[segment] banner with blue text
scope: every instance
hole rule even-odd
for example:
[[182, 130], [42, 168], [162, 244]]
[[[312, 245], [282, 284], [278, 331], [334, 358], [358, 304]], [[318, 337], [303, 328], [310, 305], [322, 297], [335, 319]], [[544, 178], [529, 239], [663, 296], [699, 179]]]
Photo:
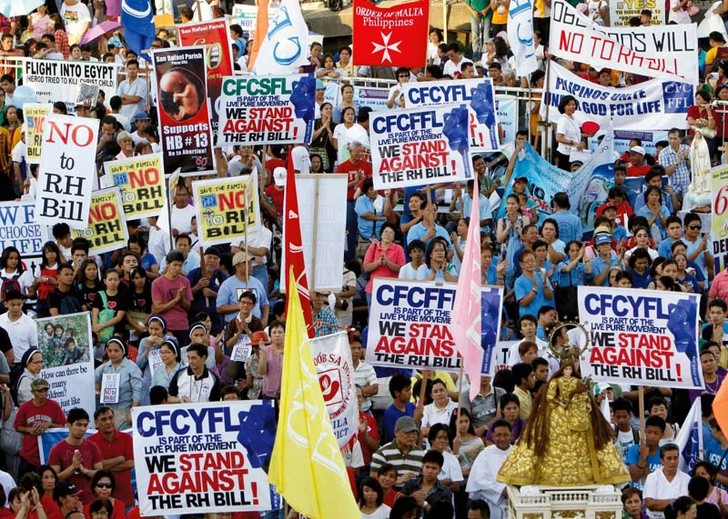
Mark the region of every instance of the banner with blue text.
[[[459, 371], [461, 361], [456, 350], [450, 324], [456, 289], [455, 285], [438, 286], [433, 282], [415, 282], [378, 278], [374, 279], [366, 354], [366, 361], [373, 365], [435, 369], [450, 371]], [[503, 292], [501, 288], [486, 286], [481, 291], [482, 314], [481, 342], [484, 352], [481, 372], [485, 374], [493, 374], [495, 366], [493, 353], [499, 334]]]
[[605, 287], [588, 287], [580, 286], [578, 292], [579, 313], [581, 322], [585, 327], [589, 336], [589, 346], [581, 360], [581, 372], [583, 377], [590, 377], [594, 380], [622, 384], [691, 389], [703, 389], [704, 384], [698, 349], [698, 323], [699, 295], [676, 292], [667, 292]]

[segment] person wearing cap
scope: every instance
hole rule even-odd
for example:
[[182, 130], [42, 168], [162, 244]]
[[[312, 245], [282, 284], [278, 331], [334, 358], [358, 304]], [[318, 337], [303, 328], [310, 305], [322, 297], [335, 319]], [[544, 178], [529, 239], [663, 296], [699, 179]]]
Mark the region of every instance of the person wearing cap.
[[130, 434], [120, 431], [116, 428], [114, 418], [115, 414], [113, 409], [108, 406], [99, 406], [94, 413], [94, 420], [97, 432], [87, 439], [97, 445], [101, 453], [103, 466], [105, 470], [113, 472], [115, 487], [113, 491], [115, 498], [120, 500], [128, 507], [134, 505], [134, 489], [131, 482], [131, 472], [134, 467], [133, 440]]
[[146, 81], [138, 77], [139, 63], [136, 59], [132, 59], [126, 62], [126, 79], [119, 83], [117, 90], [117, 94], [121, 97], [122, 103], [121, 114], [131, 119], [137, 112], [144, 111], [145, 106], [148, 95], [148, 90]]
[[247, 243], [245, 239], [241, 240], [237, 247], [231, 244], [231, 250], [234, 254], [240, 251], [246, 251], [252, 258], [252, 277], [257, 278], [266, 289], [269, 287], [269, 278], [267, 262], [267, 257], [270, 252], [273, 236], [272, 232], [261, 220], [257, 226], [256, 232], [247, 237]]
[[98, 470], [103, 468], [101, 452], [95, 443], [85, 438], [89, 423], [89, 415], [83, 408], [73, 408], [68, 411], [66, 418], [67, 437], [51, 447], [47, 462], [56, 472], [60, 481], [56, 484], [70, 483], [80, 491], [77, 495], [83, 504], [90, 503], [93, 499], [91, 484], [92, 479]]
[[619, 266], [620, 261], [618, 257], [612, 253], [612, 236], [607, 233], [600, 233], [595, 236], [594, 243], [597, 253], [596, 257], [590, 260], [585, 258], [583, 261], [591, 266], [591, 285], [596, 286], [609, 286], [608, 274], [611, 268]]
[[143, 111], [139, 111], [131, 118], [131, 122], [135, 127], [135, 131], [131, 135], [133, 141], [135, 146], [141, 143], [147, 143], [149, 142], [147, 138], [146, 129], [151, 125], [151, 118]]
[[650, 171], [651, 165], [645, 161], [646, 150], [640, 145], [634, 145], [629, 150], [630, 159], [627, 168], [627, 177], [643, 177]]
[[221, 385], [218, 376], [208, 370], [205, 364], [208, 352], [207, 347], [201, 344], [190, 344], [186, 353], [187, 367], [179, 370], [172, 378], [169, 388], [169, 403], [207, 402], [219, 401]]
[[582, 139], [581, 129], [579, 123], [574, 119], [574, 114], [578, 108], [578, 104], [576, 98], [571, 95], [566, 95], [561, 98], [558, 107], [559, 113], [562, 114], [557, 124], [555, 141], [558, 143], [556, 150], [556, 154], [557, 166], [564, 171], [570, 171], [571, 156], [572, 152], [585, 150], [585, 145]]
[[378, 469], [385, 463], [389, 463], [397, 467], [398, 478], [396, 484], [398, 488], [406, 482], [420, 474], [425, 451], [418, 446], [420, 431], [411, 416], [402, 416], [395, 422], [395, 438], [390, 442], [384, 445], [373, 454], [370, 466], [370, 476], [376, 478]]
[[265, 354], [266, 348], [271, 342], [266, 332], [262, 330], [253, 332], [251, 342], [252, 350], [250, 356], [245, 361], [244, 365], [246, 377], [241, 386], [242, 389], [247, 389], [247, 399], [252, 400], [259, 399], [261, 395], [263, 379], [263, 375], [259, 373], [259, 367], [261, 356]]
[[168, 328], [181, 344], [187, 344], [189, 323], [187, 314], [190, 310], [193, 297], [189, 280], [181, 274], [184, 258], [181, 252], [172, 249], [166, 256], [167, 266], [163, 274], [152, 282], [152, 312], [162, 316], [167, 320]]
[[37, 378], [30, 383], [31, 399], [21, 404], [17, 411], [13, 425], [16, 431], [22, 434], [22, 445], [19, 452], [20, 462], [18, 473], [19, 479], [25, 473], [36, 470], [41, 464], [38, 443], [38, 437], [49, 428], [55, 428], [64, 427], [66, 419], [62, 409], [58, 402], [49, 398], [49, 384], [45, 379]]
[[21, 361], [21, 365], [23, 372], [16, 383], [17, 391], [17, 405], [21, 405], [33, 398], [32, 387], [32, 383], [36, 380], [40, 378], [40, 372], [43, 367], [43, 360], [41, 352], [36, 348], [29, 348], [23, 355]]
[[65, 481], [58, 481], [55, 486], [53, 492], [53, 499], [58, 506], [58, 513], [49, 515], [47, 519], [75, 519], [81, 516], [74, 516], [74, 514], [82, 513], [83, 505], [79, 498], [81, 491], [72, 483]]
[[127, 358], [127, 347], [124, 341], [114, 336], [107, 343], [105, 348], [106, 354], [109, 360], [95, 369], [95, 378], [96, 390], [100, 403], [107, 405], [115, 410], [115, 418], [118, 429], [123, 429], [131, 427], [131, 408], [139, 406], [142, 400], [143, 383], [141, 370], [135, 363]]
[[276, 217], [280, 220], [283, 214], [284, 195], [285, 197], [284, 189], [286, 184], [287, 172], [286, 167], [279, 166], [274, 168], [273, 173], [273, 181], [269, 186], [265, 188], [265, 194], [272, 200], [276, 213]]
[[187, 275], [193, 295], [191, 314], [205, 312], [210, 316], [212, 325], [211, 333], [216, 336], [224, 327], [223, 317], [216, 311], [216, 298], [221, 285], [228, 277], [220, 268], [221, 251], [217, 246], [207, 247], [204, 253], [204, 261], [200, 267], [191, 270]]
[[259, 280], [251, 276], [252, 261], [254, 257], [243, 251], [234, 254], [232, 263], [235, 274], [224, 281], [218, 291], [216, 303], [217, 312], [223, 315], [226, 323], [230, 323], [239, 313], [239, 297], [245, 291], [252, 291], [256, 298], [256, 303], [252, 310], [252, 315], [260, 320], [264, 328], [268, 324], [269, 304], [266, 289]]

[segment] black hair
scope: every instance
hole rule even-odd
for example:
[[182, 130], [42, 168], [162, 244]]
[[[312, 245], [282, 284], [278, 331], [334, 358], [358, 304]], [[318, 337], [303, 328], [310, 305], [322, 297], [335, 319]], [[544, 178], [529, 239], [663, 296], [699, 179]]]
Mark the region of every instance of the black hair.
[[391, 377], [388, 386], [390, 395], [394, 398], [397, 392], [401, 392], [407, 388], [411, 387], [411, 380], [407, 377], [401, 373], [397, 373]]

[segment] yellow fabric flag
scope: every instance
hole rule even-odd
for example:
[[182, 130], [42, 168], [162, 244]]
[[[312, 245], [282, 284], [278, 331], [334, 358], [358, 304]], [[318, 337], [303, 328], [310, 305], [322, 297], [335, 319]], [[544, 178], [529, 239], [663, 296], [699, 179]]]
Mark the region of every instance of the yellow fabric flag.
[[[293, 290], [288, 295], [287, 317], [281, 385], [280, 416], [269, 471], [269, 481], [294, 510], [311, 519], [353, 519], [361, 516], [352, 493], [343, 459], [328, 416], [319, 384], [298, 291]], [[296, 286], [292, 265], [289, 270], [289, 286]]]

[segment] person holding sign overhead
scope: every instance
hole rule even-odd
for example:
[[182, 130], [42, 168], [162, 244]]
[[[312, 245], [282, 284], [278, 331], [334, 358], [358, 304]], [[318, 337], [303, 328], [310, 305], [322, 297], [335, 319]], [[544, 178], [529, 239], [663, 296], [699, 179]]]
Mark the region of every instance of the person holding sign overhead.
[[106, 353], [109, 360], [97, 368], [95, 372], [96, 390], [100, 403], [108, 406], [115, 411], [115, 422], [117, 429], [125, 429], [131, 427], [131, 408], [139, 406], [142, 399], [142, 374], [138, 366], [132, 361], [126, 358], [127, 352], [126, 346], [123, 340], [113, 336], [106, 345]]

